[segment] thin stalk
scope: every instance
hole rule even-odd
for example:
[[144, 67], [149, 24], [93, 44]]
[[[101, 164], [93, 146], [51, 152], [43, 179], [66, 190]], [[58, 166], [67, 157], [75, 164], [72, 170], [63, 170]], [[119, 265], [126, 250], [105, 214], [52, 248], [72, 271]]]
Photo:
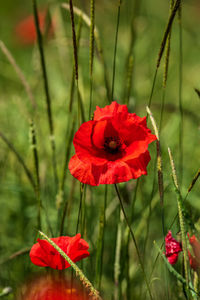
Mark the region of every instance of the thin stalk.
[[36, 186], [35, 181], [33, 177], [31, 172], [26, 165], [23, 159], [14, 146], [5, 136], [1, 131], [0, 134], [0, 138], [5, 142], [8, 147], [15, 155], [17, 159], [22, 166], [30, 182], [32, 187], [33, 187], [33, 188], [35, 192]]
[[178, 10], [181, 4], [181, 0], [176, 0], [175, 4], [174, 5], [170, 15], [168, 21], [163, 37], [160, 48], [158, 55], [157, 64], [157, 69], [160, 65], [161, 59], [162, 58], [165, 47], [167, 40], [167, 38], [170, 32], [172, 27], [173, 21]]
[[54, 132], [54, 127], [52, 113], [51, 105], [51, 101], [49, 89], [48, 78], [46, 68], [45, 56], [44, 55], [43, 42], [42, 35], [40, 31], [38, 14], [37, 5], [37, 0], [32, 0], [33, 6], [34, 17], [37, 35], [38, 46], [40, 55], [41, 66], [42, 70], [44, 86], [45, 94], [46, 98], [47, 112], [49, 126], [50, 136], [50, 140], [52, 152], [52, 160], [54, 175], [55, 185], [57, 190], [58, 182], [57, 170], [56, 153], [56, 148]]
[[[166, 45], [165, 62], [164, 66], [163, 81], [163, 85], [162, 100], [160, 116], [159, 133], [160, 134], [162, 129], [162, 125], [164, 110], [165, 102], [166, 88], [168, 76], [169, 62], [170, 53], [171, 35], [171, 31], [173, 30], [170, 30], [170, 31], [167, 38]], [[170, 14], [171, 12], [174, 4], [174, 0], [170, 0]]]
[[182, 239], [183, 252], [184, 264], [185, 275], [187, 286], [188, 288], [189, 284], [188, 269], [188, 265], [187, 260], [188, 262], [187, 247], [186, 232], [185, 228], [185, 224], [183, 214], [183, 208], [182, 197], [180, 191], [176, 174], [176, 171], [173, 158], [171, 152], [170, 148], [168, 148], [168, 150], [170, 161], [172, 172], [172, 176], [174, 185], [176, 190], [177, 196], [178, 213]]
[[93, 70], [94, 52], [94, 41], [95, 41], [94, 37], [95, 19], [95, 0], [90, 0], [90, 38], [89, 55], [89, 59], [90, 83], [90, 94], [89, 111], [89, 120], [91, 116], [92, 101], [93, 83]]
[[[125, 256], [124, 263], [124, 271], [127, 285], [126, 290], [126, 299], [131, 299], [131, 290], [130, 281], [129, 266], [129, 262], [130, 258], [129, 253], [130, 232], [129, 228], [127, 226], [127, 230], [125, 233], [125, 240], [124, 245], [125, 243], [124, 249], [125, 247], [124, 253], [125, 251], [124, 258]], [[134, 190], [132, 202], [131, 207], [131, 222], [134, 222], [132, 221], [134, 218], [134, 211], [137, 195], [138, 188], [139, 184], [139, 177], [136, 181], [135, 189]]]
[[18, 65], [17, 64], [14, 58], [11, 53], [8, 49], [3, 42], [3, 41], [0, 40], [0, 47], [2, 51], [7, 58], [10, 63], [13, 67], [16, 73], [21, 81], [21, 82], [24, 87], [28, 97], [30, 100], [33, 109], [36, 109], [36, 103], [35, 99], [33, 95], [33, 93], [30, 86], [25, 77], [22, 71]]
[[22, 255], [24, 255], [30, 252], [31, 248], [32, 247], [29, 247], [25, 248], [15, 252], [7, 258], [0, 260], [0, 265], [5, 264], [3, 263], [8, 263], [9, 261], [14, 259]]
[[156, 65], [156, 69], [154, 75], [153, 83], [149, 99], [148, 104], [149, 109], [151, 106], [152, 98], [155, 85], [158, 69], [160, 65], [160, 64], [163, 54], [167, 41], [168, 35], [170, 34], [174, 18], [175, 18], [176, 13], [179, 8], [181, 1], [182, 0], [176, 0], [176, 1], [174, 5], [170, 15], [168, 21], [163, 37], [161, 43], [159, 51]]
[[200, 176], [200, 168], [194, 177], [188, 189], [188, 193], [191, 191], [195, 184], [197, 180]]
[[[73, 105], [74, 94], [75, 78], [75, 68], [73, 68], [72, 73], [70, 89], [70, 94], [69, 109], [69, 113], [73, 112], [72, 111]], [[76, 39], [77, 55], [78, 55], [80, 43], [80, 39], [82, 30], [83, 19], [81, 14], [79, 17], [79, 21], [78, 26]]]
[[182, 67], [183, 63], [182, 38], [182, 4], [181, 6], [180, 4], [178, 13], [179, 27], [179, 110], [180, 116], [179, 135], [179, 150], [180, 154], [179, 159], [179, 171], [180, 183], [182, 182], [183, 168], [183, 115], [182, 96], [182, 82], [183, 74]]
[[[97, 50], [99, 55], [98, 56], [103, 66], [104, 72], [104, 80], [106, 89], [107, 99], [110, 104], [111, 100], [111, 95], [109, 83], [107, 67], [103, 53], [103, 50], [101, 44], [98, 30], [96, 26], [95, 25], [94, 32], [94, 37], [96, 42]], [[82, 19], [87, 26], [88, 27], [90, 28], [91, 26], [91, 22], [89, 16], [86, 14], [81, 10], [75, 6], [73, 6], [73, 8], [74, 14], [75, 14], [80, 17], [80, 15]], [[65, 9], [69, 11], [70, 11], [70, 7], [69, 4], [65, 3], [62, 3], [61, 6]]]
[[[67, 208], [67, 199], [64, 204], [64, 209], [62, 204], [64, 196], [64, 189], [67, 176], [67, 168], [70, 156], [72, 144], [73, 137], [75, 129], [75, 117], [74, 117], [72, 122], [72, 126], [70, 131], [69, 133], [67, 129], [67, 138], [65, 154], [65, 159], [64, 161], [62, 175], [60, 183], [59, 194], [57, 195], [56, 204], [58, 208], [58, 227], [60, 222], [60, 233], [62, 233], [63, 232], [64, 222], [66, 216]], [[71, 119], [70, 115], [68, 118], [68, 130], [69, 128], [71, 120]], [[61, 222], [59, 221], [61, 218]]]
[[[148, 106], [150, 109], [151, 105], [152, 99], [155, 86], [156, 80], [158, 69], [158, 68], [157, 66], [154, 74], [154, 76], [152, 86], [151, 91], [148, 102]], [[148, 120], [148, 116], [147, 114], [147, 118]]]
[[133, 12], [130, 29], [131, 33], [131, 39], [128, 54], [126, 59], [125, 68], [126, 73], [125, 71], [126, 76], [125, 81], [124, 91], [123, 93], [125, 101], [126, 104], [129, 105], [130, 96], [132, 87], [133, 75], [133, 64], [135, 60], [134, 49], [134, 47], [136, 40], [137, 37], [136, 32], [135, 20], [138, 15], [142, 0], [135, 0], [134, 3], [134, 5], [132, 11]]
[[113, 58], [113, 69], [112, 82], [111, 99], [113, 102], [114, 90], [115, 78], [116, 62], [117, 47], [118, 41], [118, 34], [120, 19], [120, 15], [122, 0], [118, 0], [118, 7], [117, 20], [116, 29], [115, 38], [115, 42]]
[[115, 254], [114, 271], [114, 281], [115, 285], [114, 294], [114, 298], [115, 300], [119, 300], [120, 299], [121, 289], [120, 275], [121, 271], [121, 267], [120, 263], [121, 257], [122, 237], [122, 225], [123, 217], [122, 212], [123, 211], [119, 210], [117, 223], [118, 223], [117, 233], [116, 244]]
[[75, 188], [76, 182], [74, 177], [72, 180], [71, 188], [68, 199], [66, 200], [64, 205], [62, 217], [61, 221], [60, 230], [60, 236], [62, 236], [64, 231], [64, 225], [66, 216], [67, 214], [67, 227], [66, 225], [67, 229], [70, 225], [70, 216], [71, 206], [73, 198], [74, 192], [75, 192]]
[[81, 219], [82, 209], [82, 205], [84, 194], [85, 185], [81, 183], [80, 184], [80, 199], [78, 213], [77, 222], [76, 229], [76, 233], [78, 232], [79, 224]]
[[73, 1], [71, 0], [69, 0], [70, 11], [70, 15], [72, 27], [72, 33], [73, 45], [74, 61], [75, 77], [76, 81], [78, 81], [78, 61], [77, 44], [75, 28], [74, 16], [73, 5]]
[[102, 298], [99, 296], [99, 292], [94, 288], [92, 284], [83, 273], [79, 267], [75, 264], [63, 250], [49, 238], [43, 232], [39, 231], [39, 234], [49, 242], [59, 253], [71, 266], [75, 272], [76, 276], [79, 277], [82, 283], [90, 292], [91, 296], [93, 296], [93, 299], [98, 299], [100, 300]]
[[104, 236], [106, 221], [105, 214], [107, 201], [107, 197], [108, 189], [107, 185], [105, 185], [105, 189], [103, 206], [102, 206], [99, 219], [99, 231], [97, 245], [96, 264], [96, 280], [95, 280], [98, 290], [101, 290], [101, 281], [102, 275], [103, 259], [104, 241]]
[[159, 133], [158, 126], [157, 128], [156, 122], [149, 108], [147, 106], [147, 113], [149, 114], [152, 125], [154, 129], [155, 134], [157, 138], [156, 144], [157, 154], [157, 170], [158, 180], [158, 184], [160, 199], [161, 210], [162, 222], [163, 237], [165, 237], [164, 211], [164, 194], [163, 177], [162, 162], [161, 153], [161, 149]]
[[33, 121], [31, 121], [30, 124], [30, 138], [31, 146], [33, 153], [33, 157], [35, 170], [36, 180], [36, 188], [35, 188], [38, 205], [38, 213], [37, 217], [38, 223], [38, 229], [41, 230], [41, 211], [42, 205], [40, 193], [40, 185], [39, 168], [39, 160], [37, 148], [37, 144], [35, 128]]
[[141, 258], [139, 249], [133, 232], [128, 219], [126, 215], [126, 214], [121, 197], [121, 196], [118, 189], [117, 185], [115, 183], [115, 189], [120, 203], [121, 209], [123, 213], [126, 223], [130, 231], [131, 236], [134, 244], [135, 246], [136, 251], [141, 268], [144, 278], [149, 294], [151, 300], [153, 299], [151, 292], [149, 283], [147, 279], [146, 273], [143, 265], [142, 258]]

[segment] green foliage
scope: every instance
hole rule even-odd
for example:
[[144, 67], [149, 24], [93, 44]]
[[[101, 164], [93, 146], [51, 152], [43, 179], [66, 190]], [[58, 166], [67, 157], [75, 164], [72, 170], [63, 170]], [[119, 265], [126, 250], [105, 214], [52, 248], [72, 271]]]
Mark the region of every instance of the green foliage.
[[[196, 177], [199, 167], [199, 98], [194, 89], [200, 91], [198, 62], [199, 56], [199, 0], [191, 0], [182, 4], [182, 19], [178, 19], [177, 10], [165, 37], [165, 30], [173, 10], [168, 1], [148, 0], [120, 1], [92, 1], [90, 6], [89, 1], [72, 1], [74, 7], [75, 37], [72, 30], [69, 6], [57, 0], [37, 2], [37, 6], [48, 7], [51, 19], [55, 20], [55, 32], [51, 39], [45, 36], [39, 48], [37, 44], [26, 47], [17, 42], [15, 27], [18, 21], [25, 16], [34, 12], [30, 1], [16, 1], [8, 0], [2, 2], [0, 13], [0, 37], [14, 59], [29, 85], [37, 105], [33, 105], [16, 68], [0, 47], [0, 177], [1, 181], [0, 198], [0, 288], [11, 286], [14, 292], [1, 298], [14, 299], [17, 288], [33, 273], [39, 269], [31, 264], [27, 251], [37, 239], [37, 230], [40, 229], [49, 236], [74, 235], [78, 227], [84, 239], [88, 241], [91, 255], [80, 267], [93, 284], [97, 284], [103, 299], [145, 299], [148, 295], [145, 280], [138, 261], [138, 255], [130, 236], [125, 220], [120, 220], [121, 244], [118, 250], [122, 252], [117, 261], [120, 265], [119, 286], [115, 286], [114, 270], [119, 214], [119, 202], [113, 186], [108, 186], [105, 197], [105, 187], [88, 187], [83, 191], [77, 181], [71, 175], [67, 167], [69, 160], [73, 153], [72, 138], [82, 119], [87, 121], [97, 105], [102, 107], [110, 103], [112, 91], [114, 100], [122, 104], [128, 104], [129, 112], [135, 112], [141, 117], [146, 115], [146, 106], [150, 103], [152, 112], [159, 128], [164, 190], [162, 208], [159, 202], [160, 198], [156, 166], [156, 145], [150, 145], [151, 162], [148, 167], [148, 175], [119, 185], [123, 204], [133, 231], [151, 290], [154, 299], [183, 299], [184, 295], [177, 279], [185, 285], [185, 278], [181, 271], [180, 262], [173, 270], [173, 275], [162, 269], [166, 267], [160, 259], [156, 260], [158, 252], [153, 245], [153, 240], [163, 243], [163, 232], [167, 233], [177, 213], [176, 193], [170, 176], [171, 172], [167, 148], [170, 147], [177, 170], [179, 186], [183, 201], [182, 212], [187, 231], [200, 231], [199, 181]], [[156, 67], [159, 49], [164, 50], [159, 68]], [[171, 230], [175, 233], [180, 230], [177, 217]], [[188, 266], [190, 287], [195, 276]], [[78, 81], [74, 72], [74, 59], [78, 64]], [[76, 41], [78, 59], [74, 58], [74, 45]], [[168, 49], [162, 49], [161, 44], [164, 39]], [[90, 9], [93, 13], [92, 24], [90, 29]], [[45, 65], [40, 63], [42, 55], [45, 59]], [[182, 43], [180, 43], [180, 27], [182, 36]], [[30, 119], [32, 132], [30, 141]], [[192, 190], [188, 189], [193, 181]], [[70, 271], [66, 269], [66, 274], [70, 275]], [[78, 216], [81, 223], [77, 224]], [[163, 88], [163, 76], [165, 81]], [[162, 217], [164, 213], [164, 225]]]

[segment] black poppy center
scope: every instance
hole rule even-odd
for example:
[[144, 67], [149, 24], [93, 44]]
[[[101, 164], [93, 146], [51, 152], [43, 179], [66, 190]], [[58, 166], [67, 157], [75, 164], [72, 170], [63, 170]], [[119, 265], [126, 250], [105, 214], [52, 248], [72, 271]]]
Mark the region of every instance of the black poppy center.
[[106, 137], [104, 143], [104, 147], [105, 151], [106, 151], [112, 154], [118, 153], [121, 147], [121, 142], [119, 138], [117, 137]]

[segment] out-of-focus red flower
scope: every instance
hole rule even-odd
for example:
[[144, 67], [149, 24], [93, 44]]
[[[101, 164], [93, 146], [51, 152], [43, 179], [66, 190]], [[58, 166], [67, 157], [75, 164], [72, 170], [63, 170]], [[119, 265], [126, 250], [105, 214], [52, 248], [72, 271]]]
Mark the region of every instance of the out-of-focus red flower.
[[165, 254], [170, 264], [172, 264], [172, 265], [176, 263], [178, 258], [179, 252], [183, 251], [182, 250], [181, 244], [176, 240], [172, 237], [172, 235], [171, 231], [169, 231], [165, 238]]
[[37, 276], [35, 279], [30, 281], [26, 284], [18, 291], [17, 300], [88, 300], [92, 298], [86, 295], [82, 289], [76, 284], [75, 280], [73, 280], [73, 286], [71, 286], [71, 279], [69, 281], [62, 277], [53, 275], [46, 274], [41, 276]]
[[148, 150], [148, 145], [156, 139], [156, 138], [147, 127], [146, 122], [146, 117], [141, 118], [133, 113], [129, 113], [126, 105], [121, 105], [114, 101], [109, 105], [103, 108], [96, 107], [93, 120], [83, 123], [75, 134], [73, 142], [75, 149], [75, 154], [71, 159], [69, 163], [69, 169], [72, 175], [80, 181], [80, 182], [96, 186], [100, 184], [113, 184], [127, 181], [134, 178], [134, 179], [147, 174], [147, 166], [150, 160], [150, 156]]
[[[37, 239], [38, 243], [34, 244], [30, 252], [30, 258], [33, 264], [43, 267], [49, 267], [60, 270], [70, 267], [70, 265], [58, 252], [47, 240]], [[88, 251], [89, 246], [87, 242], [81, 238], [81, 234], [77, 234], [76, 236], [72, 237], [67, 236], [63, 236], [55, 238], [50, 239], [59, 246], [69, 257], [74, 263], [80, 260], [89, 256], [90, 255]]]
[[[16, 36], [21, 44], [24, 45], [32, 45], [36, 42], [37, 36], [35, 24], [33, 15], [30, 15], [18, 23], [15, 29]], [[39, 25], [41, 33], [44, 34], [45, 28], [46, 11], [41, 11], [39, 12], [38, 13]], [[48, 37], [52, 36], [54, 29], [55, 24], [52, 22], [48, 30]]]
[[200, 269], [200, 242], [196, 239], [195, 235], [194, 235], [190, 237], [189, 238], [189, 233], [188, 236], [189, 240], [191, 247], [192, 245], [192, 251], [193, 249], [194, 256], [191, 255], [190, 251], [188, 251], [188, 254], [191, 268], [195, 270], [196, 271], [199, 267]]

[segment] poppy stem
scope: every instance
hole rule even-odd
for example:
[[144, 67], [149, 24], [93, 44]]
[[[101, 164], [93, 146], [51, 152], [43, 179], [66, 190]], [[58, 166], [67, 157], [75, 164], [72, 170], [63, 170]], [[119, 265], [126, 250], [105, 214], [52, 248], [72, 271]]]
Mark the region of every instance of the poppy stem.
[[99, 297], [99, 292], [95, 289], [91, 283], [83, 273], [81, 269], [75, 264], [63, 250], [56, 244], [47, 236], [42, 232], [40, 231], [39, 230], [39, 234], [49, 242], [59, 253], [71, 266], [75, 272], [77, 277], [78, 275], [80, 279], [86, 288], [89, 289], [91, 297], [92, 295], [93, 297], [93, 299], [100, 300], [102, 300], [100, 296]]
[[139, 249], [136, 241], [135, 236], [132, 230], [128, 219], [124, 208], [120, 193], [118, 188], [116, 184], [114, 184], [117, 195], [120, 203], [121, 209], [122, 211], [131, 235], [133, 242], [134, 243], [138, 258], [140, 266], [141, 266], [142, 271], [145, 281], [149, 294], [151, 300], [153, 300], [153, 298], [151, 292], [149, 283], [147, 279], [147, 278], [143, 264], [142, 259], [140, 255]]

